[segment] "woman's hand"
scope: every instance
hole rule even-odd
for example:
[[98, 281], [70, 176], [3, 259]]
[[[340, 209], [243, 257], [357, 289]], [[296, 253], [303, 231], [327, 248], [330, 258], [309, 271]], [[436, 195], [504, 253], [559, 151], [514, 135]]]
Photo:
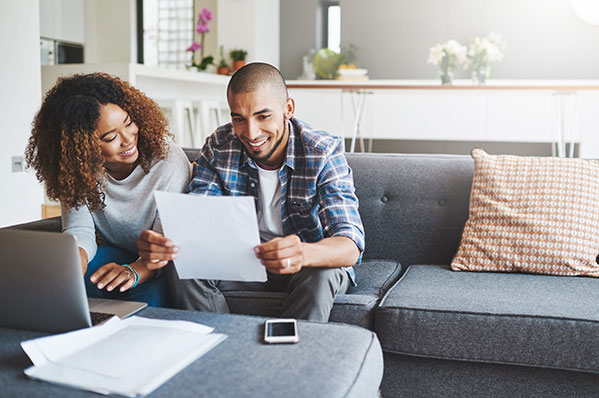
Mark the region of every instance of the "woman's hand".
[[131, 288], [135, 282], [135, 276], [128, 268], [113, 262], [100, 267], [90, 278], [90, 282], [97, 284], [98, 289], [106, 288], [107, 291], [112, 291], [120, 286], [120, 292], [123, 292]]
[[[102, 266], [89, 278], [91, 282], [97, 285], [98, 289], [106, 288], [107, 291], [112, 291], [117, 288], [122, 292], [131, 289], [135, 283], [135, 276], [128, 268], [113, 262]], [[138, 272], [139, 276], [138, 284], [142, 283], [155, 275], [156, 271], [150, 271], [139, 262], [136, 262], [129, 265]]]

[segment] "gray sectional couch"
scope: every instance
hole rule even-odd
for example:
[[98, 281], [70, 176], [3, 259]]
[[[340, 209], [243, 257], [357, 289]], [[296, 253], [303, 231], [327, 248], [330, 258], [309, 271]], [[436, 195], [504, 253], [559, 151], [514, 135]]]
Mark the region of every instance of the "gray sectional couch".
[[[525, 397], [599, 396], [599, 335], [599, 280], [590, 278], [516, 274], [455, 272], [448, 266], [458, 246], [467, 215], [474, 163], [469, 156], [450, 155], [348, 154], [348, 161], [354, 172], [354, 178], [366, 235], [366, 247], [363, 263], [355, 268], [359, 285], [336, 299], [330, 321], [351, 323], [371, 329], [377, 333], [384, 352], [385, 370], [381, 391], [383, 397], [443, 397], [497, 396]], [[284, 296], [276, 293], [241, 291], [226, 293], [232, 312], [256, 315], [274, 315], [282, 302]], [[60, 230], [60, 219], [49, 219], [14, 227], [55, 231]], [[186, 150], [191, 160], [197, 155], [197, 150]]]

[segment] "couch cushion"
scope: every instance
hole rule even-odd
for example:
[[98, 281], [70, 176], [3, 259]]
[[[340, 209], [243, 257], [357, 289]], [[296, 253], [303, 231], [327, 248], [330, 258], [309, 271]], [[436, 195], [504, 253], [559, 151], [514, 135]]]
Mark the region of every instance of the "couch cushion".
[[449, 266], [414, 265], [409, 267], [398, 283], [387, 293], [375, 315], [375, 329], [385, 351], [417, 356], [555, 368], [599, 373], [599, 345], [595, 344], [599, 331], [599, 281], [594, 278], [502, 273], [468, 273], [451, 271]]
[[38, 231], [53, 232], [61, 232], [62, 228], [61, 216], [54, 217], [31, 222], [14, 225], [5, 228], [9, 229], [30, 230]]
[[599, 276], [599, 266], [596, 261], [599, 250], [599, 164], [596, 160], [502, 155], [489, 155], [479, 149], [473, 149], [472, 154], [475, 164], [468, 220], [465, 225], [459, 249], [451, 264], [454, 270], [482, 271], [527, 272], [557, 275], [578, 275]]
[[402, 264], [449, 264], [458, 247], [463, 227], [468, 216], [468, 205], [473, 172], [473, 161], [470, 156], [456, 155], [378, 154], [346, 154], [347, 160], [353, 171], [356, 194], [359, 200], [359, 209], [364, 227], [366, 244], [364, 255], [364, 259], [393, 259]]
[[[346, 294], [337, 296], [329, 320], [333, 322], [340, 322], [352, 324], [367, 328], [372, 330], [374, 326], [374, 310], [388, 289], [398, 280], [401, 270], [401, 265], [393, 261], [369, 260], [355, 267], [358, 286], [349, 288]], [[231, 313], [278, 317], [286, 297], [285, 293], [261, 291], [226, 291], [225, 294]]]

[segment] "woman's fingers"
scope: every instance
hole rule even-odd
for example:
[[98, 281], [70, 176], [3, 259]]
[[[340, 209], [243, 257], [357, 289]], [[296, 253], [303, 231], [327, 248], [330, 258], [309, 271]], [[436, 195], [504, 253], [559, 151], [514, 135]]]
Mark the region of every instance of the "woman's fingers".
[[97, 286], [100, 290], [106, 287], [106, 291], [112, 291], [119, 286], [121, 286], [121, 291], [124, 291], [132, 287], [135, 279], [134, 275], [126, 268], [115, 263], [111, 263], [102, 267], [95, 273], [94, 273], [90, 279], [94, 283], [96, 283], [93, 277], [96, 276]]

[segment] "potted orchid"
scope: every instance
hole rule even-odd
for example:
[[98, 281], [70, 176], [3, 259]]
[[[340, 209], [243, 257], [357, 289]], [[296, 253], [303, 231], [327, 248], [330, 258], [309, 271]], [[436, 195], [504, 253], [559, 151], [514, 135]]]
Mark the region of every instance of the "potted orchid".
[[[202, 71], [206, 69], [209, 65], [213, 64], [214, 58], [212, 55], [204, 56], [205, 40], [205, 34], [210, 31], [209, 26], [209, 22], [213, 19], [213, 15], [211, 11], [203, 7], [199, 14], [198, 21], [196, 27], [196, 32], [200, 34], [201, 42], [199, 43], [194, 40], [190, 47], [186, 51], [192, 52], [192, 66]], [[195, 61], [195, 52], [199, 50], [200, 52], [200, 62], [198, 65]]]
[[471, 68], [473, 84], [478, 85], [485, 84], [487, 78], [490, 77], [492, 70], [492, 63], [499, 61], [503, 58], [503, 52], [505, 48], [505, 44], [500, 35], [492, 32], [486, 37], [474, 37], [470, 42], [467, 53], [467, 59], [465, 65], [466, 68]]
[[427, 63], [440, 66], [439, 73], [442, 84], [446, 85], [452, 83], [454, 73], [458, 65], [464, 63], [466, 59], [467, 47], [460, 45], [456, 40], [450, 40], [445, 43], [436, 45], [430, 48], [429, 55]]

